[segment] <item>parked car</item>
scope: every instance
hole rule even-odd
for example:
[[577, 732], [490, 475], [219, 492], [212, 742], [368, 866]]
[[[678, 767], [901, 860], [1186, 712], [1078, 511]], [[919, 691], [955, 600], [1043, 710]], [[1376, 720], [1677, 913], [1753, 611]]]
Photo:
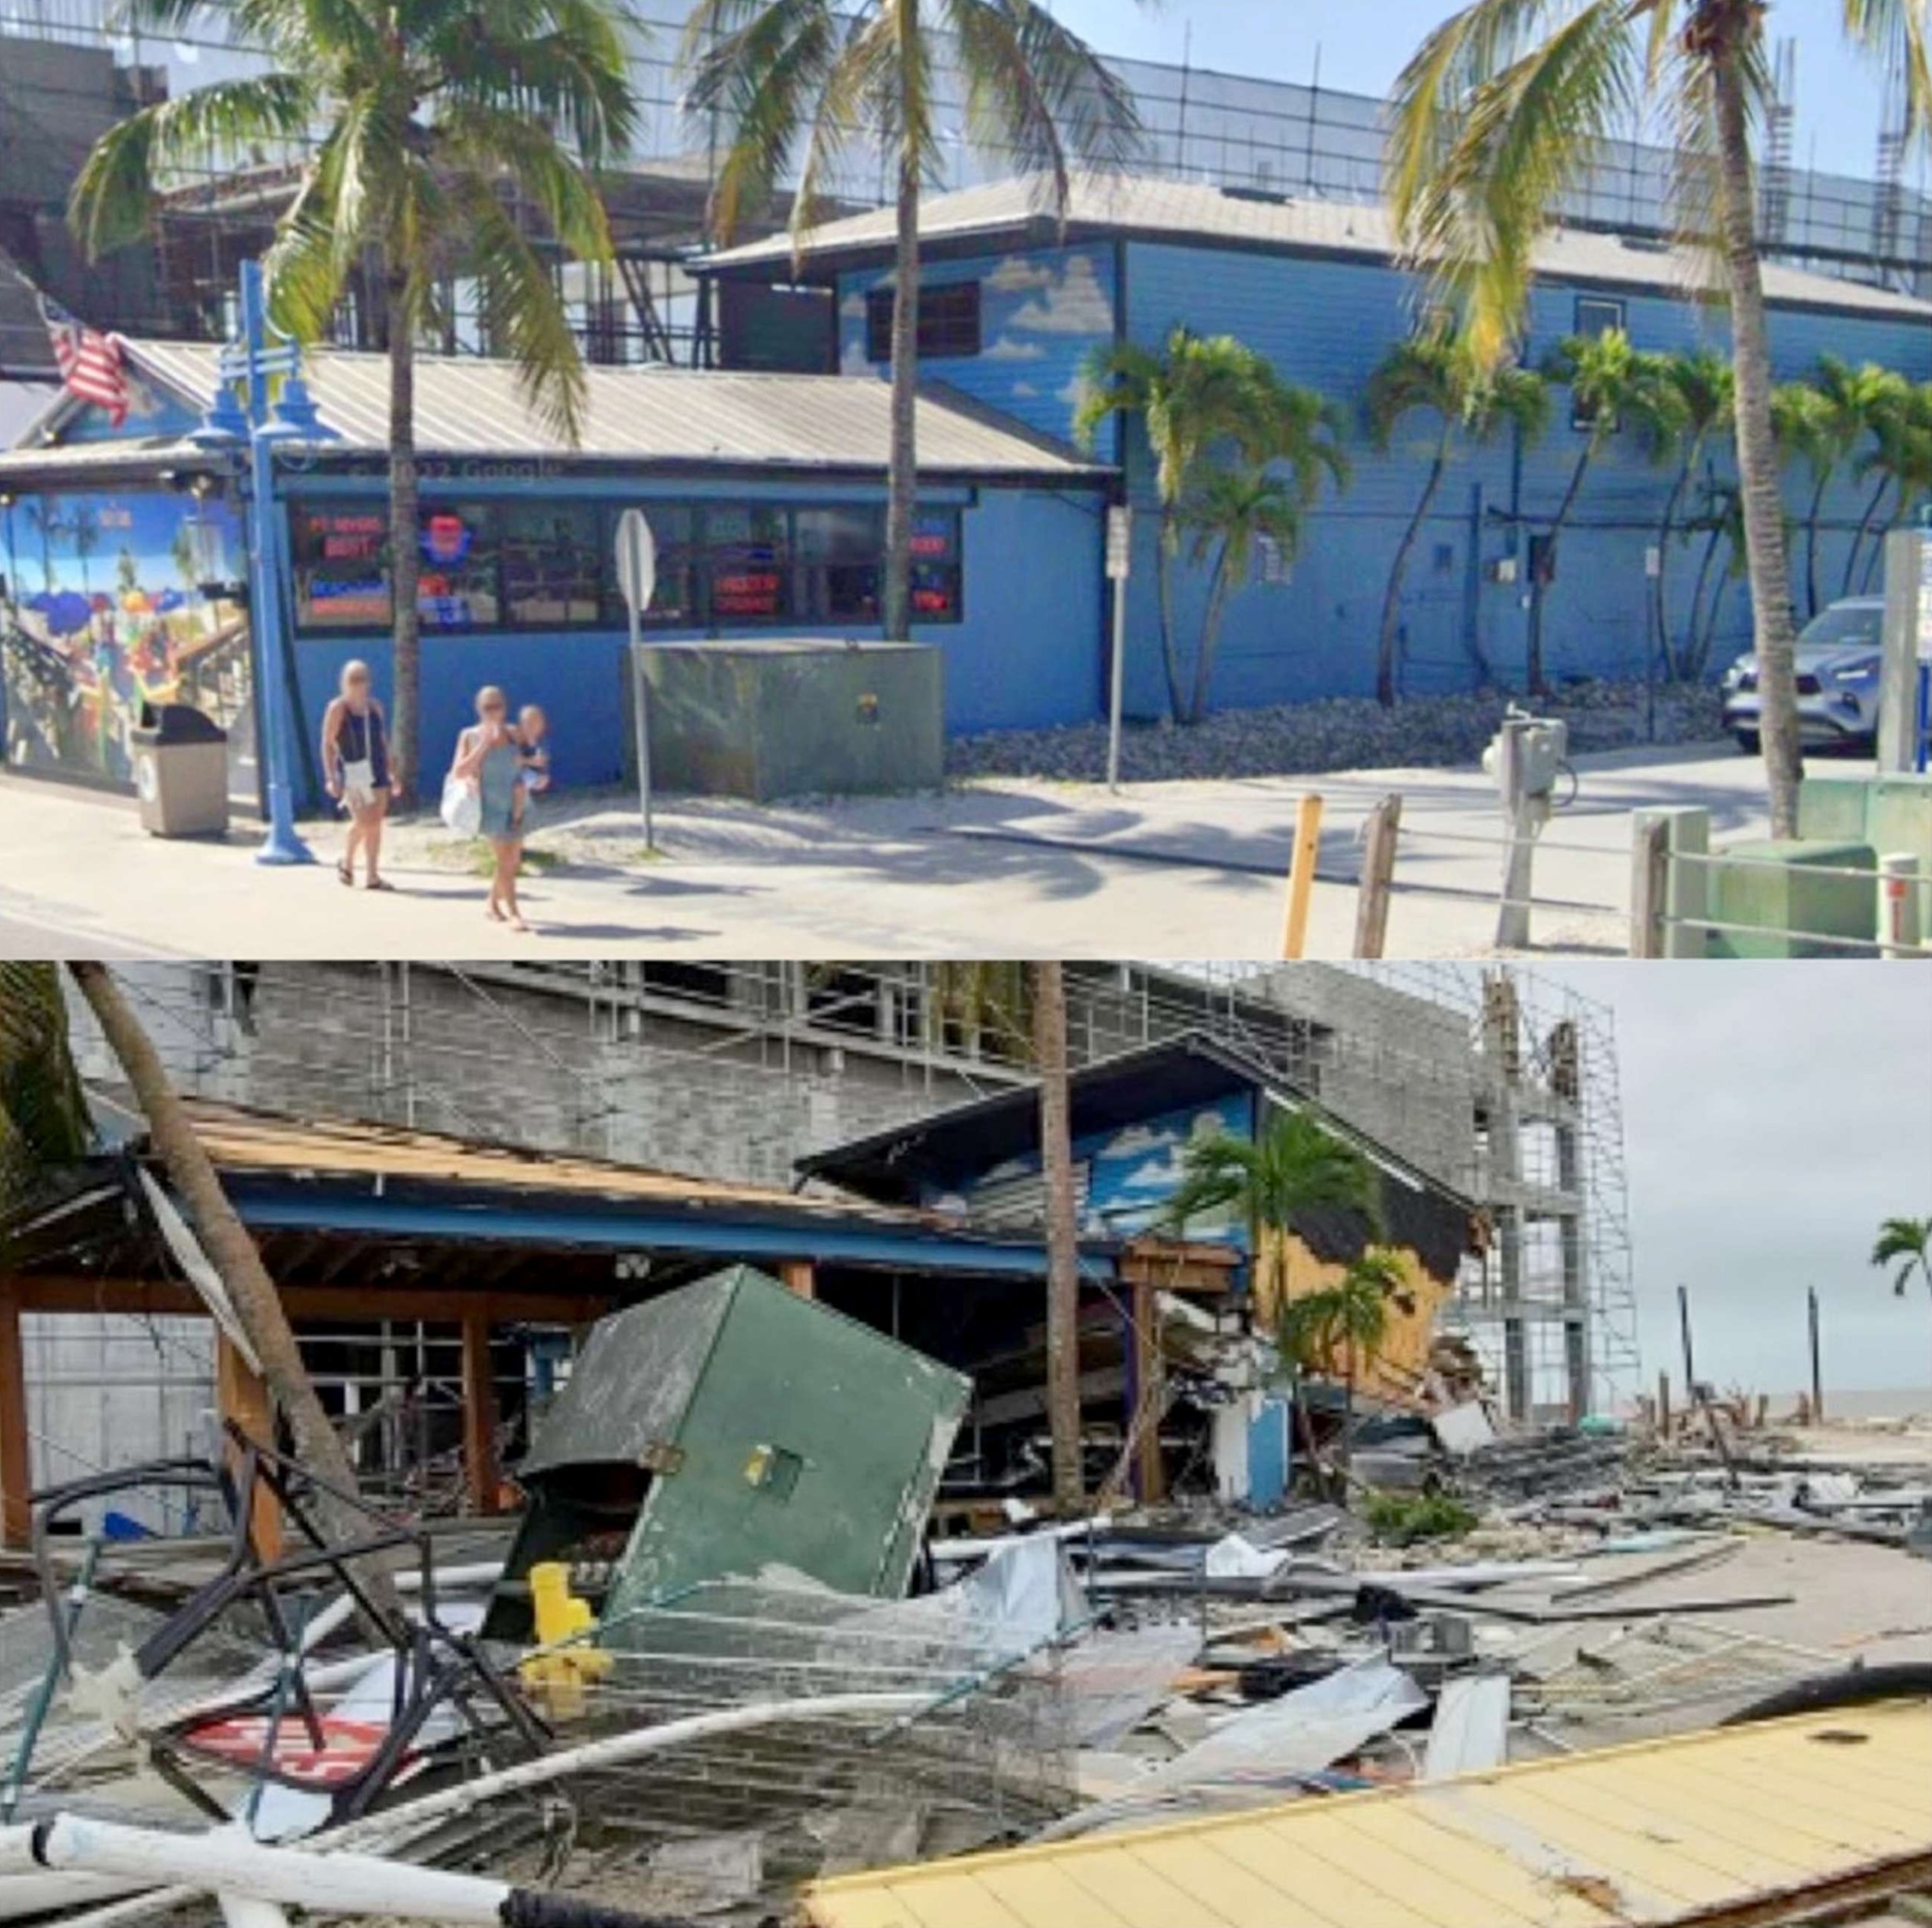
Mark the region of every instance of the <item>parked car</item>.
[[[1869, 749], [1876, 743], [1885, 602], [1882, 597], [1856, 597], [1834, 602], [1813, 618], [1796, 638], [1796, 665], [1801, 743], [1808, 745], [1840, 745]], [[1756, 754], [1760, 747], [1756, 659], [1754, 652], [1738, 656], [1724, 677], [1724, 724], [1746, 754]]]

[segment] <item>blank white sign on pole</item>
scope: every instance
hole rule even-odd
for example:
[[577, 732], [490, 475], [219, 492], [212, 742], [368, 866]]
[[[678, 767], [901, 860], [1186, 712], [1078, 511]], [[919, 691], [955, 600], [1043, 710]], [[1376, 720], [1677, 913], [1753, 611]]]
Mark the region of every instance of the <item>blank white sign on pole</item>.
[[1110, 790], [1118, 789], [1120, 756], [1126, 644], [1126, 587], [1132, 567], [1132, 510], [1125, 505], [1116, 504], [1108, 509], [1106, 533], [1106, 575], [1112, 585], [1112, 624], [1109, 728], [1106, 779]]
[[642, 657], [641, 622], [654, 595], [656, 580], [656, 544], [650, 524], [641, 510], [630, 507], [619, 517], [615, 536], [615, 559], [619, 583], [628, 607], [637, 757], [641, 810], [647, 851], [655, 848], [649, 733], [649, 687]]

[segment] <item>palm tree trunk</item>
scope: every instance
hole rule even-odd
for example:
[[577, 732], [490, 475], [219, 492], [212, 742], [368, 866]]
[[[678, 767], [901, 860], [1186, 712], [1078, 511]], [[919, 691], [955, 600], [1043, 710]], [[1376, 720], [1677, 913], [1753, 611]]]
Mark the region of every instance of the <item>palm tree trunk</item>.
[[1178, 656], [1173, 605], [1173, 552], [1174, 540], [1171, 511], [1163, 506], [1156, 557], [1156, 577], [1164, 671], [1167, 683], [1170, 715], [1177, 723], [1184, 720], [1186, 712], [1181, 692], [1182, 680]]
[[891, 340], [891, 442], [882, 602], [884, 636], [888, 641], [910, 639], [911, 550], [917, 482], [916, 431], [920, 269], [919, 231], [920, 184], [918, 156], [909, 146], [900, 160], [897, 203], [896, 265]]
[[1817, 583], [1817, 565], [1820, 530], [1824, 501], [1831, 476], [1828, 470], [1816, 482], [1807, 518], [1806, 590], [1807, 599], [1806, 612], [1808, 622], [1819, 613], [1820, 601]]
[[392, 697], [390, 725], [392, 777], [396, 800], [404, 803], [416, 795], [422, 765], [420, 614], [418, 594], [421, 559], [418, 526], [418, 481], [414, 434], [415, 352], [412, 290], [407, 272], [392, 272], [388, 279], [387, 346], [389, 366], [390, 542], [393, 653]]
[[1064, 973], [1060, 962], [1042, 960], [1034, 966], [1034, 1043], [1040, 1087], [1040, 1125], [1048, 1264], [1047, 1348], [1048, 1403], [1054, 1500], [1060, 1518], [1075, 1518], [1084, 1507], [1078, 1349], [1078, 1253], [1071, 1149]]
[[[317, 1489], [316, 1508], [332, 1538], [344, 1542], [366, 1535], [370, 1524], [327, 1489], [354, 1493], [358, 1484], [349, 1456], [315, 1393], [274, 1286], [245, 1227], [236, 1212], [150, 1039], [103, 963], [74, 961], [68, 967], [128, 1080], [165, 1168], [261, 1365], [264, 1379], [292, 1433], [296, 1459], [324, 1485]], [[398, 1611], [393, 1588], [380, 1571], [359, 1575], [386, 1611]]]
[[1846, 564], [1840, 595], [1851, 595], [1858, 566], [1870, 535], [1886, 491], [1891, 485], [1889, 478], [1882, 476], [1868, 502], [1857, 526]]
[[1445, 417], [1444, 429], [1420, 497], [1393, 558], [1382, 609], [1378, 641], [1376, 691], [1378, 702], [1385, 707], [1393, 707], [1396, 699], [1396, 664], [1400, 599], [1406, 575], [1415, 545], [1445, 474], [1451, 433], [1450, 419]]
[[1220, 548], [1204, 617], [1192, 692], [1186, 719], [1190, 725], [1199, 724], [1207, 711], [1214, 659], [1229, 589], [1230, 545], [1225, 539]]
[[1676, 653], [1672, 649], [1668, 615], [1667, 569], [1671, 540], [1675, 531], [1677, 512], [1694, 468], [1697, 449], [1687, 452], [1664, 507], [1658, 527], [1658, 568], [1652, 587], [1657, 645], [1668, 664], [1676, 668]]
[[1771, 407], [1772, 378], [1761, 267], [1756, 230], [1749, 106], [1742, 50], [1721, 50], [1711, 63], [1719, 161], [1720, 227], [1730, 278], [1738, 457], [1746, 549], [1754, 608], [1761, 745], [1768, 789], [1772, 835], [1781, 839], [1796, 835], [1798, 787], [1804, 776], [1796, 708], [1795, 642], [1779, 464]]
[[1547, 533], [1544, 572], [1533, 573], [1526, 656], [1526, 676], [1530, 694], [1544, 694], [1545, 683], [1543, 644], [1543, 620], [1550, 580], [1554, 580], [1560, 539], [1572, 512], [1594, 453], [1594, 446], [1586, 445], [1575, 464], [1570, 482]]

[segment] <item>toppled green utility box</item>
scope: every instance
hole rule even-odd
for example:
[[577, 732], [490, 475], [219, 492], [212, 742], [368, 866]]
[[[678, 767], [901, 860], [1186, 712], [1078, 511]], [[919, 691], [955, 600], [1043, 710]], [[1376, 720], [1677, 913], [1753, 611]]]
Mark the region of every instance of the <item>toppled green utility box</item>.
[[934, 645], [874, 641], [776, 638], [750, 641], [649, 644], [640, 652], [650, 695], [651, 768], [654, 786], [668, 791], [740, 797], [763, 802], [790, 796], [898, 792], [940, 788], [944, 779], [944, 715], [942, 651]]
[[1717, 928], [1709, 933], [1709, 956], [1727, 958], [1844, 957], [1858, 953], [1841, 944], [1805, 942], [1805, 934], [1856, 939], [1868, 944], [1874, 938], [1876, 913], [1876, 855], [1870, 844], [1806, 839], [1744, 841], [1723, 847], [1720, 860], [1708, 866], [1709, 916], [1715, 926], [1754, 926], [1750, 931]]
[[966, 1378], [847, 1316], [790, 1292], [768, 1275], [741, 1265], [606, 1317], [592, 1329], [519, 1470], [530, 1505], [484, 1629], [488, 1638], [524, 1640], [530, 1629], [526, 1576], [543, 1560], [612, 1562], [600, 1611], [621, 1647], [622, 1614], [707, 1580], [787, 1567], [846, 1593], [896, 1599], [903, 1594], [934, 1494], [971, 1391]]

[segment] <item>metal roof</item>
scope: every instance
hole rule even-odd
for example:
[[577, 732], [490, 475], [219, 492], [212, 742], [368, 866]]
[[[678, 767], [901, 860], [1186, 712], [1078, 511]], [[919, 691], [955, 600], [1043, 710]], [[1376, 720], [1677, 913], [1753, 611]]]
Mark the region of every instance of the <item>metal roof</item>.
[[[416, 363], [416, 445], [424, 455], [566, 459], [643, 464], [884, 472], [890, 454], [890, 389], [884, 382], [839, 376], [592, 366], [585, 370], [588, 394], [580, 442], [574, 446], [541, 419], [524, 398], [514, 363], [479, 357], [434, 356]], [[1098, 476], [1106, 472], [1066, 445], [930, 384], [918, 402], [917, 435], [922, 472], [989, 478]], [[388, 364], [381, 354], [317, 348], [306, 356], [305, 374], [322, 421], [343, 452], [382, 453], [388, 448]], [[214, 344], [129, 341], [125, 350], [138, 368], [196, 406], [205, 407], [214, 395], [218, 350]], [[30, 452], [44, 465], [53, 452], [41, 448]]]
[[[1348, 255], [1385, 262], [1397, 254], [1388, 213], [1380, 205], [1271, 197], [1157, 177], [1090, 173], [1074, 177], [1065, 223], [1067, 236], [1112, 233], [1269, 251]], [[1565, 228], [1548, 234], [1537, 254], [1538, 273], [1546, 278], [1693, 296], [1712, 286], [1705, 259], [1690, 249], [1647, 246], [1615, 236]], [[1056, 241], [1062, 232], [1042, 178], [1021, 176], [930, 198], [921, 205], [921, 236], [927, 243], [981, 236], [1020, 236], [1035, 245]], [[1773, 304], [1932, 320], [1932, 302], [1767, 262], [1762, 269], [1766, 294]], [[893, 210], [885, 209], [821, 225], [802, 236], [796, 249], [807, 263], [889, 251], [896, 232]], [[706, 257], [691, 264], [699, 272], [790, 266], [795, 256], [792, 239], [782, 236]]]
[[1920, 1699], [1712, 1730], [1424, 1783], [1264, 1806], [1255, 1811], [880, 1870], [816, 1882], [803, 1896], [806, 1917], [818, 1928], [1161, 1928], [1172, 1923], [1252, 1924], [1254, 1928], [1628, 1928], [1628, 1924], [1796, 1920], [1816, 1908], [1918, 1886], [1932, 1866], [1932, 1710]]

